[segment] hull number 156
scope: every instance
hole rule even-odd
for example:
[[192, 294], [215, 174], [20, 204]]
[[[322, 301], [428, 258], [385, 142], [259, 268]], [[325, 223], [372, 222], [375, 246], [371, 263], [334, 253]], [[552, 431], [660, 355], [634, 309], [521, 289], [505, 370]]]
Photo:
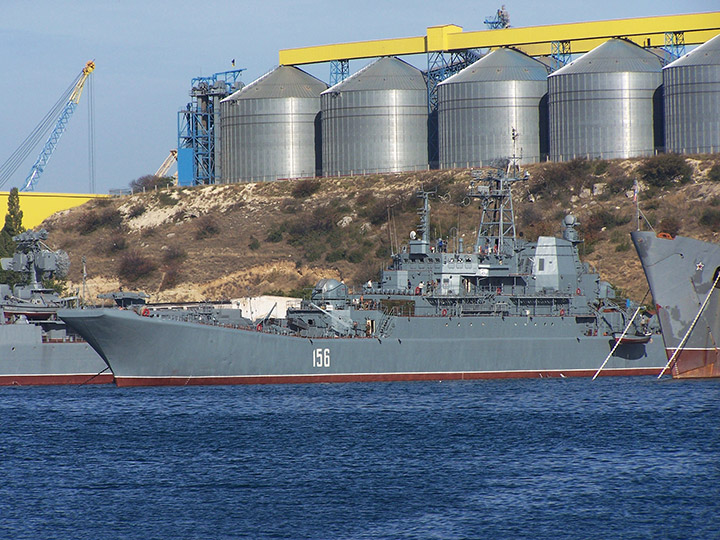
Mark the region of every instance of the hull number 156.
[[330, 348], [318, 348], [313, 350], [313, 367], [324, 367], [326, 368], [330, 367]]

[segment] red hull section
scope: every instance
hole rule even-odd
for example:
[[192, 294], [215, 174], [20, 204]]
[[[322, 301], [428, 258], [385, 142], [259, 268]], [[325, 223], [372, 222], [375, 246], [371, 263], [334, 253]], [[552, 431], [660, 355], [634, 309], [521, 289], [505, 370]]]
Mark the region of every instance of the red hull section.
[[[672, 377], [677, 379], [688, 378], [720, 378], [720, 351], [713, 349], [685, 349], [678, 354], [672, 369]], [[674, 349], [667, 349], [668, 359], [674, 354]]]
[[0, 376], [0, 386], [19, 386], [42, 385], [71, 385], [94, 384], [105, 384], [112, 383], [114, 379], [113, 374], [107, 374], [96, 375], [88, 374], [67, 374], [45, 375], [6, 375]]
[[[370, 374], [303, 375], [271, 376], [202, 377], [150, 377], [146, 378], [116, 377], [115, 382], [119, 387], [144, 386], [224, 385], [259, 384], [290, 384], [323, 383], [374, 382], [409, 381], [477, 380], [485, 379], [549, 378], [588, 377], [595, 375], [595, 370], [573, 370], [569, 371], [526, 371], [463, 373], [404, 373]], [[635, 369], [615, 369], [602, 371], [600, 376], [657, 376], [659, 368], [637, 368]]]

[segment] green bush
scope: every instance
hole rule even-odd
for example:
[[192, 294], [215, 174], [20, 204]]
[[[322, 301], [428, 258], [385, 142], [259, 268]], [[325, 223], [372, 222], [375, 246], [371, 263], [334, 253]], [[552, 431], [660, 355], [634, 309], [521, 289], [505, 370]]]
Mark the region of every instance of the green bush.
[[126, 253], [120, 260], [118, 267], [118, 276], [126, 281], [133, 282], [153, 272], [156, 268], [155, 263], [149, 258], [134, 250]]
[[122, 216], [118, 210], [114, 208], [109, 207], [98, 210], [89, 210], [80, 216], [77, 227], [80, 234], [85, 235], [89, 234], [102, 227], [115, 228], [119, 228], [122, 224]]
[[328, 253], [325, 258], [326, 262], [331, 263], [336, 262], [345, 258], [345, 250], [339, 249], [338, 250], [334, 250]]
[[255, 251], [259, 249], [260, 248], [260, 244], [257, 238], [251, 236], [250, 239], [248, 246], [250, 250]]
[[170, 193], [163, 191], [158, 194], [158, 204], [161, 206], [174, 206], [179, 203], [179, 199], [173, 197]]
[[109, 252], [118, 252], [127, 249], [127, 241], [126, 237], [123, 233], [119, 232], [112, 235], [109, 240]]
[[669, 153], [671, 154], [659, 154], [645, 160], [638, 168], [638, 172], [643, 180], [651, 186], [661, 188], [666, 187], [676, 182], [684, 184], [691, 180], [692, 168], [681, 155]]
[[677, 218], [673, 216], [665, 216], [660, 222], [658, 226], [659, 232], [664, 232], [670, 234], [673, 238], [680, 232], [681, 224]]
[[618, 252], [624, 252], [629, 250], [630, 248], [630, 241], [626, 240], [615, 246], [615, 251]]
[[334, 228], [341, 217], [336, 207], [329, 205], [320, 206], [315, 209], [312, 214], [312, 218], [314, 222], [314, 228], [321, 230], [328, 231]]
[[616, 176], [612, 176], [608, 178], [607, 183], [607, 191], [613, 195], [617, 195], [628, 191], [633, 189], [634, 183], [633, 179], [623, 174]]
[[133, 218], [138, 217], [143, 214], [146, 210], [146, 207], [142, 204], [137, 204], [128, 210], [128, 218], [132, 219]]
[[360, 207], [364, 207], [377, 202], [375, 197], [370, 191], [366, 191], [357, 196], [356, 201], [356, 205]]
[[219, 233], [220, 229], [216, 219], [210, 215], [205, 215], [197, 219], [196, 226], [195, 238], [199, 240], [211, 237]]
[[295, 183], [291, 191], [292, 196], [297, 199], [310, 197], [314, 194], [320, 189], [321, 185], [320, 181], [316, 179], [307, 179]]
[[711, 181], [716, 182], [720, 182], [720, 164], [716, 163], [712, 167], [708, 173], [708, 180]]
[[162, 256], [164, 264], [169, 264], [172, 262], [179, 262], [183, 260], [187, 257], [187, 253], [179, 246], [171, 246], [164, 250]]
[[160, 287], [161, 290], [165, 290], [173, 287], [179, 283], [180, 279], [180, 267], [176, 264], [171, 264], [165, 268], [163, 278]]
[[283, 239], [283, 235], [281, 231], [276, 229], [269, 232], [266, 238], [267, 243], [268, 242], [275, 243], [281, 242]]
[[612, 212], [602, 209], [604, 210], [599, 210], [590, 215], [586, 220], [585, 227], [586, 230], [592, 230], [611, 229], [628, 223], [632, 218], [628, 216], [620, 216]]
[[134, 180], [130, 183], [131, 190], [134, 192], [140, 192], [152, 190], [173, 185], [174, 181], [173, 177], [158, 177], [154, 175], [146, 175]]
[[599, 160], [595, 162], [594, 163], [594, 170], [593, 174], [597, 176], [600, 176], [607, 172], [609, 166], [609, 162], [606, 160]]
[[711, 229], [715, 231], [720, 230], [720, 210], [713, 208], [706, 208], [703, 212], [699, 220], [700, 224]]
[[362, 262], [364, 258], [364, 253], [360, 250], [356, 250], [349, 252], [346, 257], [348, 261], [349, 262], [355, 264]]
[[375, 251], [375, 257], [384, 259], [390, 257], [390, 254], [391, 255], [389, 246], [388, 246], [381, 244]]

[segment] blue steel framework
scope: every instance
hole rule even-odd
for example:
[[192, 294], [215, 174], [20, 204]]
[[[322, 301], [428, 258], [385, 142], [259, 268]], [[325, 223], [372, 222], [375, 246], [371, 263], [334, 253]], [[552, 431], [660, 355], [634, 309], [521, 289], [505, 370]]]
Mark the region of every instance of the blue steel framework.
[[191, 185], [214, 184], [216, 180], [215, 167], [215, 101], [231, 94], [244, 68], [216, 73], [208, 77], [197, 77], [192, 79], [190, 95], [192, 100], [185, 108], [178, 113], [178, 184], [183, 185]]
[[664, 48], [665, 54], [664, 63], [669, 63], [679, 58], [685, 54], [685, 41], [684, 32], [665, 32], [665, 44]]
[[37, 183], [56, 147], [59, 140], [65, 131], [70, 118], [77, 107], [77, 103], [73, 101], [69, 101], [66, 105], [47, 141], [44, 147], [33, 166], [23, 186], [19, 191], [33, 191]]
[[571, 58], [571, 47], [569, 41], [553, 41], [551, 44], [551, 71], [555, 71], [568, 63]]
[[334, 60], [330, 62], [330, 73], [329, 86], [334, 86], [334, 85], [344, 81], [349, 75], [349, 60]]
[[60, 138], [64, 133], [70, 118], [77, 107], [84, 86], [90, 75], [95, 70], [95, 65], [94, 61], [89, 61], [78, 76], [73, 84], [73, 89], [66, 104], [63, 109], [39, 156], [33, 165], [27, 177], [24, 185], [19, 191], [33, 191], [49, 160], [52, 156]]
[[428, 68], [425, 74], [428, 91], [428, 106], [429, 112], [437, 111], [437, 87], [439, 83], [462, 70], [481, 58], [483, 56], [474, 50], [461, 50], [463, 51], [441, 52], [429, 52], [427, 56], [428, 62]]

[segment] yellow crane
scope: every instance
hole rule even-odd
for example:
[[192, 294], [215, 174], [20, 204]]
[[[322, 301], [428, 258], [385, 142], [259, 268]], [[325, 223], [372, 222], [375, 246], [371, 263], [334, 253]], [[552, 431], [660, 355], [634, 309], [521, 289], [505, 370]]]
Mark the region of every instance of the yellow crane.
[[177, 160], [177, 149], [172, 149], [169, 154], [159, 168], [155, 173], [155, 177], [164, 177], [172, 166]]

